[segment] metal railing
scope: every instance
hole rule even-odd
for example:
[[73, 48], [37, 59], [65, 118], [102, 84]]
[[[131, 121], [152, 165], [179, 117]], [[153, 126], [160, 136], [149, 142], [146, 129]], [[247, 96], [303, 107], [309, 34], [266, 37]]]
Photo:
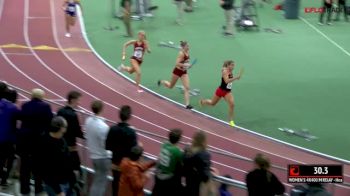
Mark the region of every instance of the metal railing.
[[[226, 185], [233, 186], [239, 188], [246, 189], [246, 185], [244, 182], [223, 177], [224, 176], [214, 176], [213, 179], [218, 182], [228, 184]], [[250, 159], [236, 154], [224, 151], [216, 150], [209, 148], [208, 151], [214, 153], [230, 157], [231, 158], [237, 159], [250, 162], [254, 161]], [[164, 136], [140, 129], [134, 127], [134, 129], [138, 132], [142, 134], [146, 134], [150, 136], [156, 137], [165, 140], [169, 139], [168, 138]], [[31, 93], [19, 87], [7, 83], [8, 86], [20, 92], [30, 95]], [[84, 108], [80, 107], [77, 111], [78, 113], [89, 116], [93, 115], [93, 113], [89, 111]], [[143, 156], [147, 159], [156, 161], [157, 157], [145, 152]], [[92, 174], [95, 173], [93, 169], [83, 165], [80, 167], [85, 171]], [[52, 100], [45, 99], [45, 101], [51, 104], [62, 107], [64, 105], [55, 101], [50, 101]], [[116, 122], [112, 120], [105, 118], [106, 122], [115, 124]], [[273, 166], [278, 169], [286, 170], [287, 169], [277, 166]], [[189, 145], [189, 143], [183, 142], [180, 143], [184, 145]], [[112, 176], [108, 176], [108, 177], [111, 181], [113, 178]]]
[[[216, 154], [225, 156], [230, 158], [249, 162], [253, 164], [255, 162], [251, 159], [243, 156], [227, 151], [219, 149], [219, 150], [215, 149], [211, 146], [209, 146], [208, 151]], [[244, 182], [223, 177], [224, 176], [214, 176], [214, 180], [218, 182], [226, 184], [230, 186], [236, 187], [242, 189], [246, 189], [246, 185]], [[142, 129], [137, 128], [133, 127], [138, 133], [139, 134], [143, 136], [146, 135], [158, 138], [163, 140], [167, 140], [168, 138], [162, 135], [150, 132]], [[93, 113], [82, 107], [81, 107], [76, 111], [80, 114], [89, 116], [93, 115]], [[9, 87], [26, 94], [30, 95], [31, 93], [23, 89], [13, 85], [7, 83]], [[65, 105], [59, 103], [56, 101], [48, 100], [44, 100], [47, 102], [54, 105], [59, 106], [63, 106]], [[156, 160], [156, 157], [152, 155], [145, 152], [144, 156], [148, 159], [152, 160]], [[287, 168], [285, 167], [280, 166], [276, 165], [272, 165], [271, 167], [280, 170], [287, 171]], [[92, 169], [85, 166], [82, 166], [83, 169], [90, 173], [94, 171]], [[108, 123], [115, 124], [116, 122], [112, 120], [105, 118], [104, 118]], [[349, 182], [345, 182], [341, 185], [345, 186], [350, 187], [350, 183]], [[179, 142], [184, 145], [189, 145], [189, 143], [187, 142], [181, 142], [183, 141]], [[331, 188], [333, 192], [336, 185], [334, 184]], [[109, 178], [112, 179], [111, 175]]]

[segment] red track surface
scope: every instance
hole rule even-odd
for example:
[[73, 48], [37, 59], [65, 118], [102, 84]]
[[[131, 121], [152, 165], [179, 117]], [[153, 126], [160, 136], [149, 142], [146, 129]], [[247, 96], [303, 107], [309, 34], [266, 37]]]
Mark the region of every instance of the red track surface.
[[[42, 51], [27, 49], [11, 49], [2, 48], [0, 59], [0, 79], [27, 90], [37, 87], [44, 89], [50, 99], [62, 99], [69, 90], [75, 89], [81, 91], [84, 95], [81, 101], [81, 107], [88, 109], [91, 101], [95, 99], [102, 99], [106, 104], [104, 114], [106, 118], [116, 121], [119, 105], [128, 104], [133, 107], [135, 117], [131, 121], [132, 125], [140, 129], [146, 130], [166, 136], [168, 130], [175, 127], [183, 129], [187, 138], [183, 139], [187, 142], [197, 129], [206, 130], [209, 140], [209, 144], [217, 150], [223, 150], [251, 158], [258, 152], [266, 154], [275, 165], [285, 167], [289, 164], [296, 163], [314, 164], [318, 163], [331, 164], [340, 164], [338, 162], [269, 140], [228, 126], [177, 106], [150, 93], [138, 94], [133, 84], [126, 80], [104, 65], [93, 53], [81, 52]], [[72, 38], [65, 38], [63, 15], [61, 8], [61, 1], [50, 0], [46, 1], [38, 0], [0, 0], [3, 4], [0, 23], [0, 45], [11, 43], [30, 46], [46, 45], [59, 48], [67, 48], [71, 47], [88, 48], [88, 47], [81, 35], [78, 25], [73, 29]], [[244, 181], [246, 172], [253, 168], [252, 163], [212, 153], [213, 165], [220, 170], [220, 174], [230, 174], [235, 179]], [[148, 138], [140, 135], [140, 139], [144, 144], [145, 150], [154, 155], [158, 155], [160, 142], [155, 138]], [[334, 192], [336, 196], [350, 196], [350, 188], [345, 186], [337, 185]], [[285, 171], [272, 169], [284, 183], [287, 179]], [[345, 182], [350, 182], [350, 165], [344, 165]], [[245, 195], [244, 190], [234, 189], [235, 195]], [[89, 165], [89, 160], [84, 156], [83, 160]]]

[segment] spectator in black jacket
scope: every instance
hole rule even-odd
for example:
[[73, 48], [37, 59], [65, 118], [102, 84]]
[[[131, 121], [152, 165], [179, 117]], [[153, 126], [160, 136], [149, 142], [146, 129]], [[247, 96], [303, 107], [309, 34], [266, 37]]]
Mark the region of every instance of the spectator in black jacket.
[[254, 160], [255, 164], [257, 168], [254, 170], [248, 173], [246, 177], [246, 182], [248, 190], [249, 196], [262, 196], [260, 195], [269, 196], [281, 195], [285, 192], [285, 188], [283, 185], [274, 174], [270, 171], [269, 170], [270, 166], [270, 162], [267, 157], [265, 157], [261, 154], [257, 154]]
[[39, 89], [32, 89], [32, 99], [22, 105], [20, 117], [22, 122], [18, 137], [17, 151], [21, 159], [20, 170], [20, 174], [21, 194], [30, 194], [30, 189], [29, 184], [30, 182], [31, 174], [32, 172], [34, 177], [35, 183], [35, 192], [39, 193], [43, 191], [42, 182], [39, 173], [40, 167], [38, 167], [37, 151], [38, 147], [38, 143], [45, 132], [48, 132], [53, 115], [51, 108], [49, 104], [43, 101], [45, 94], [43, 90]]
[[211, 173], [211, 157], [209, 153], [206, 149], [207, 149], [207, 141], [205, 133], [199, 130], [193, 137], [191, 148], [185, 149], [184, 158], [184, 175], [186, 180], [185, 195], [188, 196], [200, 196], [200, 187], [202, 183], [207, 184], [211, 178], [212, 174]]
[[[6, 98], [0, 98], [0, 176], [1, 180], [0, 185], [3, 186], [8, 186], [7, 180], [10, 172], [12, 168], [13, 161], [15, 156], [15, 146], [17, 129], [16, 126], [19, 113], [19, 110], [16, 105], [9, 100], [9, 95], [16, 93], [16, 91], [8, 89], [6, 94], [6, 89], [0, 89], [0, 93]], [[7, 170], [2, 170], [5, 166]]]
[[82, 174], [80, 166], [81, 162], [79, 156], [77, 147], [76, 142], [76, 137], [84, 139], [83, 133], [81, 129], [81, 127], [78, 116], [75, 109], [79, 106], [81, 95], [81, 93], [76, 91], [70, 91], [67, 96], [67, 102], [66, 106], [63, 107], [58, 110], [57, 115], [57, 116], [61, 116], [66, 120], [68, 125], [66, 133], [64, 134], [64, 138], [67, 143], [69, 151], [70, 151], [70, 160], [76, 175], [77, 179], [71, 179], [71, 183], [74, 184], [78, 182], [77, 180], [82, 178]]
[[8, 90], [8, 87], [6, 83], [4, 82], [0, 82], [0, 99], [5, 98], [7, 90]]
[[135, 130], [127, 123], [131, 116], [132, 112], [130, 106], [122, 106], [119, 115], [121, 122], [111, 127], [107, 136], [106, 143], [106, 149], [112, 151], [113, 155], [112, 160], [112, 167], [113, 177], [112, 188], [113, 196], [118, 196], [118, 192], [120, 175], [120, 168], [119, 168], [121, 161], [124, 157], [129, 157], [132, 147], [137, 146], [137, 138]]
[[40, 143], [42, 147], [40, 151], [41, 159], [40, 165], [42, 168], [42, 174], [43, 180], [45, 184], [45, 190], [49, 196], [61, 196], [68, 195], [69, 186], [70, 186], [69, 182], [73, 175], [74, 177], [73, 168], [70, 162], [66, 160], [69, 159], [69, 151], [66, 142], [63, 137], [64, 133], [66, 132], [67, 124], [66, 120], [62, 117], [58, 116], [52, 119], [51, 126], [49, 133], [45, 135]]
[[224, 34], [226, 36], [232, 36], [233, 34], [233, 27], [234, 23], [233, 14], [234, 14], [233, 5], [234, 1], [232, 0], [220, 0], [220, 4], [221, 6], [224, 10], [225, 17], [226, 23]]

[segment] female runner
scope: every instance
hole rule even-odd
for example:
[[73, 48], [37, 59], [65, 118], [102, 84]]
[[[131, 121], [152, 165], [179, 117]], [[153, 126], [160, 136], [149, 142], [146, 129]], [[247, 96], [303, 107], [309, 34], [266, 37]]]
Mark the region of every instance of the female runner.
[[78, 5], [81, 7], [79, 0], [64, 0], [64, 2], [62, 8], [65, 12], [65, 16], [66, 32], [65, 36], [67, 37], [71, 37], [70, 30], [70, 26], [74, 26], [75, 24], [77, 12], [76, 6]]
[[234, 77], [232, 73], [235, 65], [233, 61], [229, 60], [224, 62], [222, 70], [221, 84], [220, 85], [216, 90], [216, 91], [212, 99], [201, 99], [200, 101], [200, 105], [202, 106], [204, 105], [215, 106], [221, 98], [224, 98], [227, 103], [228, 103], [229, 109], [229, 123], [231, 126], [235, 126], [234, 119], [233, 121], [234, 113], [234, 98], [232, 94], [231, 93], [232, 85], [233, 81], [238, 80], [239, 80], [243, 72], [243, 69], [241, 69], [237, 77]]
[[135, 80], [138, 90], [136, 90], [140, 93], [144, 91], [140, 88], [141, 72], [141, 65], [143, 61], [144, 52], [147, 51], [149, 54], [151, 51], [149, 45], [146, 39], [146, 34], [143, 30], [138, 33], [138, 40], [132, 40], [125, 43], [123, 47], [122, 60], [124, 61], [126, 57], [126, 49], [129, 45], [133, 45], [134, 49], [133, 54], [130, 59], [131, 66], [129, 67], [122, 64], [118, 67], [119, 72], [120, 71], [125, 71], [131, 74], [135, 72], [136, 74]]
[[173, 69], [171, 81], [161, 80], [158, 81], [158, 86], [162, 85], [170, 89], [172, 89], [176, 83], [179, 78], [181, 79], [184, 89], [184, 97], [186, 108], [186, 109], [190, 109], [194, 108], [190, 105], [190, 97], [189, 93], [190, 89], [189, 82], [189, 77], [187, 73], [187, 69], [192, 65], [189, 62], [190, 58], [189, 51], [189, 46], [187, 42], [185, 41], [181, 41], [180, 43], [181, 49], [179, 53], [176, 61], [175, 68]]

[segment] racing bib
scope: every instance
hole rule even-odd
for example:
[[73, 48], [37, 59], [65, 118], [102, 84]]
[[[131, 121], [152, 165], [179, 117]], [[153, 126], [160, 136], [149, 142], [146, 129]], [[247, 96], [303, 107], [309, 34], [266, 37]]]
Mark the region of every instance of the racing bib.
[[231, 82], [227, 84], [226, 88], [228, 89], [232, 89], [232, 82]]
[[76, 10], [75, 6], [68, 6], [68, 11], [71, 12], [75, 12]]
[[137, 48], [134, 52], [134, 56], [137, 58], [141, 59], [143, 54], [143, 51], [141, 50], [137, 50]]

